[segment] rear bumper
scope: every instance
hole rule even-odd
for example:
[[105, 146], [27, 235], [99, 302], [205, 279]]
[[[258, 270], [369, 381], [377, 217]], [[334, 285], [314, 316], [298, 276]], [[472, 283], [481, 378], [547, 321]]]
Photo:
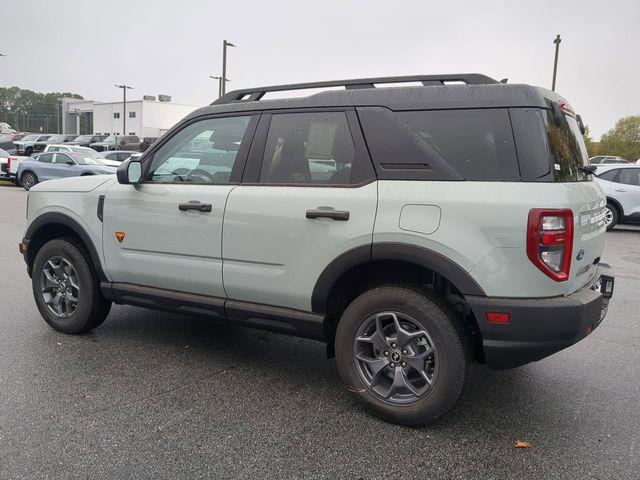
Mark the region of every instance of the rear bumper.
[[[613, 287], [613, 272], [607, 264], [599, 264], [596, 277], [581, 289], [568, 296], [536, 299], [477, 297], [467, 297], [468, 302], [476, 317], [483, 341], [484, 356], [488, 365], [495, 369], [511, 368], [544, 358], [576, 343], [588, 335], [599, 325], [606, 315], [609, 301], [614, 291], [603, 293], [593, 288], [602, 280], [610, 280]], [[509, 313], [509, 323], [490, 323], [487, 319], [487, 312]]]

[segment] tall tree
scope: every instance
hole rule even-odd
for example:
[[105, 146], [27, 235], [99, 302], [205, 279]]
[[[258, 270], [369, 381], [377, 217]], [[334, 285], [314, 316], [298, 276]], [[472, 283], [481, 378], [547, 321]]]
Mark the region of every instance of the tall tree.
[[620, 156], [629, 160], [636, 160], [640, 158], [640, 115], [635, 115], [622, 118], [618, 120], [613, 128], [603, 135], [600, 144], [600, 150], [603, 154]]

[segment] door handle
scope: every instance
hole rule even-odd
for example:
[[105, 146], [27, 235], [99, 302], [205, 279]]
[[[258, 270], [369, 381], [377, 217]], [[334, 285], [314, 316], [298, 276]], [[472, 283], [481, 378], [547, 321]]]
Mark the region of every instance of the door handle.
[[328, 218], [340, 221], [345, 221], [349, 220], [350, 211], [339, 211], [332, 208], [325, 208], [327, 207], [313, 210], [306, 210], [306, 219]]
[[195, 210], [203, 212], [212, 212], [212, 204], [208, 203], [201, 203], [200, 201], [196, 201], [192, 200], [192, 201], [178, 204], [178, 209], [181, 211]]
[[614, 190], [614, 191], [619, 192], [626, 192], [626, 189], [621, 189], [617, 188], [615, 189]]

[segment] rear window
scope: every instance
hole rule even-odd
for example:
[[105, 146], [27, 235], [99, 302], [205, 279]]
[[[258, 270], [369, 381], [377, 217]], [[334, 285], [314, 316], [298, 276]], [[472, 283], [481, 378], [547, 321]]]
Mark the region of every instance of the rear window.
[[589, 160], [583, 138], [575, 117], [563, 113], [559, 126], [555, 123], [552, 111], [538, 108], [511, 108], [510, 112], [520, 167], [523, 181], [571, 182], [580, 181], [590, 181], [589, 175], [580, 168], [589, 164]]

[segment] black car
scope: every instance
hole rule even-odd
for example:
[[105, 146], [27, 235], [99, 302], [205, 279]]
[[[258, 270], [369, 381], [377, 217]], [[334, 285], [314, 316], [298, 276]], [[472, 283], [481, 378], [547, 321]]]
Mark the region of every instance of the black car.
[[97, 135], [88, 134], [84, 135], [77, 136], [73, 141], [67, 143], [73, 145], [88, 147], [93, 143], [102, 142], [108, 135]]
[[74, 134], [59, 134], [55, 135], [52, 135], [45, 140], [39, 141], [33, 144], [33, 153], [44, 151], [47, 145], [52, 144], [59, 144], [68, 143], [74, 140], [78, 136]]
[[10, 134], [1, 134], [0, 137], [0, 149], [5, 151], [10, 154], [15, 154], [16, 152], [15, 146], [12, 140], [12, 135]]
[[132, 135], [110, 135], [102, 141], [92, 143], [88, 146], [99, 152], [110, 150], [127, 150], [138, 151], [141, 143], [139, 137]]

